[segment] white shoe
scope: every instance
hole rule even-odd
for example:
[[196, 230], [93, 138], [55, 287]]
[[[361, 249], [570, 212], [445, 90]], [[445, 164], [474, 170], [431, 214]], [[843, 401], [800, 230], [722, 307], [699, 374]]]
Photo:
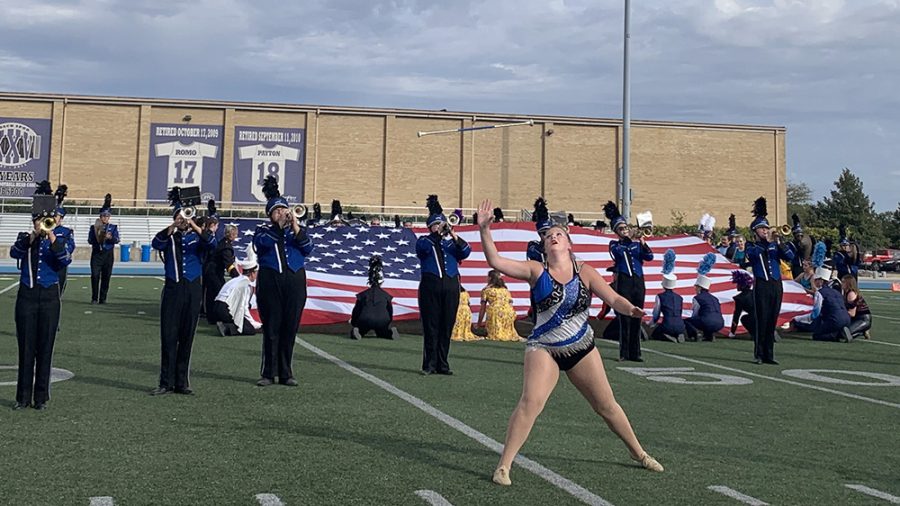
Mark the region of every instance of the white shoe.
[[659, 462], [647, 453], [645, 452], [640, 459], [636, 459], [645, 469], [656, 472], [663, 472], [664, 468]]
[[494, 472], [492, 477], [492, 481], [496, 484], [504, 486], [511, 486], [511, 481], [509, 475], [509, 469], [502, 466], [497, 468]]
[[734, 338], [735, 336], [736, 335], [732, 332], [729, 332], [728, 337], [730, 338]]

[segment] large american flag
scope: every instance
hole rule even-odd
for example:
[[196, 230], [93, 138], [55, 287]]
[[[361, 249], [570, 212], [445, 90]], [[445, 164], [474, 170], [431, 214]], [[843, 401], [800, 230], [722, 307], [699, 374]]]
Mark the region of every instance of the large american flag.
[[[308, 233], [315, 247], [307, 262], [308, 297], [301, 323], [307, 325], [339, 323], [348, 321], [355, 301], [355, 294], [366, 288], [368, 261], [372, 255], [379, 254], [384, 262], [384, 287], [394, 298], [394, 318], [400, 320], [419, 319], [417, 292], [419, 277], [419, 262], [414, 250], [417, 238], [428, 231], [423, 228], [401, 228], [359, 225], [310, 227]], [[647, 291], [644, 306], [648, 316], [652, 311], [656, 294], [661, 291], [661, 270], [663, 253], [671, 247], [676, 253], [677, 292], [684, 297], [684, 317], [690, 316], [697, 266], [703, 255], [714, 250], [705, 242], [695, 236], [680, 235], [664, 237], [651, 237], [647, 241], [654, 253], [654, 260], [643, 264]], [[457, 226], [457, 234], [471, 245], [473, 254], [460, 265], [461, 283], [469, 291], [474, 319], [480, 307], [480, 292], [486, 283], [489, 268], [482, 251], [477, 225]], [[572, 227], [570, 231], [576, 257], [594, 267], [610, 282], [613, 276], [605, 269], [612, 264], [608, 246], [614, 236], [579, 227]], [[503, 256], [524, 261], [527, 243], [537, 238], [533, 223], [493, 223], [492, 230], [495, 243]], [[721, 302], [726, 327], [730, 326], [736, 290], [731, 281], [731, 271], [738, 268], [717, 252], [717, 262], [708, 276], [712, 281], [711, 291]], [[811, 311], [812, 299], [799, 284], [788, 280], [784, 285], [784, 295], [779, 323], [783, 323], [794, 316]], [[529, 310], [529, 288], [527, 283], [512, 279], [506, 279], [517, 313], [523, 318]], [[249, 244], [259, 220], [232, 220], [239, 230], [239, 239], [235, 248], [238, 258], [242, 257], [242, 248]], [[594, 297], [591, 312], [595, 316], [601, 308], [601, 301]]]

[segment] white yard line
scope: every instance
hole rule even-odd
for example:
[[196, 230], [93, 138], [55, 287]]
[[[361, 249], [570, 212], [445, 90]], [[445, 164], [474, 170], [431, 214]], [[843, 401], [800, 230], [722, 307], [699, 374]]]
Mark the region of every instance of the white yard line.
[[893, 504], [900, 504], [900, 497], [895, 496], [863, 485], [855, 484], [845, 484], [844, 486], [861, 493], [884, 500]]
[[256, 494], [255, 498], [260, 506], [283, 506], [283, 503], [279, 497], [273, 494], [267, 493]]
[[900, 322], [900, 318], [889, 317], [880, 315], [877, 315], [873, 314], [872, 316], [876, 318], [880, 318], [885, 319], [892, 321]]
[[[452, 428], [467, 436], [498, 454], [502, 452], [503, 445], [457, 419], [441, 411], [422, 400], [373, 375], [359, 369], [297, 337], [296, 342], [310, 351], [359, 377], [364, 379], [403, 400]], [[529, 471], [587, 504], [601, 506], [613, 506], [609, 502], [590, 491], [536, 462], [519, 454], [515, 460], [519, 467]]]
[[99, 496], [95, 497], [90, 497], [90, 506], [114, 506], [114, 501], [112, 497], [108, 496]]
[[429, 504], [433, 506], [453, 506], [452, 504], [439, 494], [433, 491], [429, 490], [416, 490], [415, 494]]
[[[718, 364], [658, 351], [643, 347], [643, 351], [675, 359], [737, 373], [749, 376], [792, 385], [815, 390], [854, 399], [895, 408], [900, 409], [900, 403], [896, 403], [840, 391], [816, 385], [807, 384], [772, 376], [750, 372], [735, 368], [724, 366]], [[611, 342], [608, 344], [619, 346]], [[605, 342], [603, 339], [598, 342]]]
[[872, 343], [885, 345], [894, 346], [900, 347], [900, 344], [896, 343], [891, 343], [887, 342], [868, 339], [869, 340], [863, 339], [853, 339], [855, 340], [859, 340], [859, 341]]
[[751, 506], [768, 506], [768, 503], [747, 495], [741, 493], [726, 486], [717, 485], [715, 486], [708, 486], [707, 489], [721, 494]]
[[0, 295], [1, 295], [9, 291], [13, 288], [19, 285], [19, 282], [16, 282], [11, 285], [7, 287], [2, 290], [0, 290]]

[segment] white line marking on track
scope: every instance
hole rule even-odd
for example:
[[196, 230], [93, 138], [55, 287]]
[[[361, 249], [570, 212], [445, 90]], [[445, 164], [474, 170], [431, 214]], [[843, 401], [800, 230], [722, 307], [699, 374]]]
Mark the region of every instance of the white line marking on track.
[[13, 288], [19, 285], [19, 282], [16, 282], [11, 285], [5, 288], [1, 291], [0, 290], [0, 295], [1, 295], [9, 291]]
[[[900, 403], [896, 403], [840, 391], [827, 388], [816, 385], [812, 385], [785, 379], [746, 371], [713, 363], [659, 351], [643, 347], [642, 350], [652, 353], [675, 359], [742, 374], [750, 376], [793, 385], [863, 401], [895, 408], [900, 409]], [[609, 343], [611, 346], [615, 343]]]
[[708, 486], [707, 489], [724, 495], [748, 505], [753, 506], [768, 506], [768, 503], [747, 495], [741, 493], [728, 487], [719, 485]]
[[114, 502], [113, 497], [107, 496], [99, 496], [95, 497], [90, 497], [90, 506], [114, 506]]
[[154, 279], [162, 281], [165, 281], [166, 279], [167, 278], [156, 276], [155, 275]]
[[[503, 445], [457, 419], [441, 411], [422, 400], [373, 375], [361, 370], [297, 337], [295, 342], [317, 355], [389, 392], [454, 429], [462, 433], [498, 454], [502, 452]], [[599, 496], [538, 463], [519, 454], [514, 461], [521, 467], [529, 471], [587, 504], [602, 506], [612, 506], [612, 504]]]
[[414, 493], [426, 502], [433, 506], [453, 506], [452, 504], [439, 494], [433, 491], [429, 490], [418, 490]]
[[900, 318], [889, 317], [880, 315], [871, 315], [877, 318], [887, 319], [888, 320], [900, 322]]
[[260, 506], [283, 506], [283, 503], [279, 497], [273, 494], [267, 493], [256, 494], [255, 498]]
[[845, 484], [844, 486], [861, 493], [887, 501], [893, 504], [900, 504], [900, 497], [895, 496], [863, 485], [855, 484]]

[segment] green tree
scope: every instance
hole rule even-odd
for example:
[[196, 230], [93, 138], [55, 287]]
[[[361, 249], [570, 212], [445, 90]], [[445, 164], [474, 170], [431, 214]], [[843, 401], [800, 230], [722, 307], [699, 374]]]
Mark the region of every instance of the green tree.
[[804, 225], [811, 225], [813, 201], [813, 194], [811, 189], [806, 183], [800, 182], [788, 182], [787, 187], [787, 209], [789, 217], [796, 213]]
[[899, 202], [896, 211], [882, 213], [878, 216], [881, 218], [884, 232], [889, 246], [895, 248], [900, 248], [900, 204]]
[[824, 198], [812, 207], [812, 218], [817, 226], [835, 228], [842, 224], [846, 226], [849, 234], [865, 248], [869, 249], [882, 246], [887, 242], [882, 229], [882, 224], [874, 210], [874, 205], [864, 191], [862, 181], [845, 167], [834, 184], [835, 188], [830, 192], [830, 196]]

